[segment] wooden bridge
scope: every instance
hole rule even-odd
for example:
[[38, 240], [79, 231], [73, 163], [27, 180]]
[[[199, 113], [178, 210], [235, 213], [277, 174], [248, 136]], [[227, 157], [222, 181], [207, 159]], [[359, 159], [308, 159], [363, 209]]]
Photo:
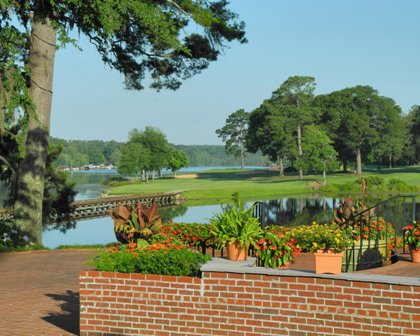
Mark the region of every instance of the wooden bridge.
[[[110, 197], [100, 198], [100, 199], [76, 201], [72, 203], [70, 207], [71, 209], [69, 213], [55, 214], [51, 216], [51, 221], [59, 220], [63, 218], [80, 219], [86, 219], [94, 217], [98, 217], [108, 215], [110, 210], [114, 209], [119, 204], [133, 206], [139, 203], [149, 206], [155, 201], [158, 203], [159, 207], [164, 207], [175, 206], [183, 203], [184, 199], [181, 192], [170, 192], [166, 193], [141, 195], [133, 195]], [[11, 218], [13, 217], [12, 213], [4, 209], [0, 209], [0, 219]]]

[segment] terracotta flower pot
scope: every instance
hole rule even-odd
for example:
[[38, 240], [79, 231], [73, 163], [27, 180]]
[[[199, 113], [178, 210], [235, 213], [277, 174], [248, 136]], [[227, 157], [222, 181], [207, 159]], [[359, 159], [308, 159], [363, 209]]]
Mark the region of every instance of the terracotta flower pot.
[[330, 273], [331, 274], [341, 274], [341, 270], [342, 262], [343, 252], [339, 253], [335, 253], [328, 249], [322, 250], [317, 250], [314, 254], [315, 258], [315, 262], [316, 272], [318, 274]]
[[236, 242], [237, 243], [228, 243], [227, 246], [227, 252], [228, 258], [229, 260], [238, 261], [243, 261], [247, 260], [247, 250]]
[[420, 263], [420, 248], [416, 248], [411, 246], [409, 246], [411, 257], [412, 262], [415, 263]]

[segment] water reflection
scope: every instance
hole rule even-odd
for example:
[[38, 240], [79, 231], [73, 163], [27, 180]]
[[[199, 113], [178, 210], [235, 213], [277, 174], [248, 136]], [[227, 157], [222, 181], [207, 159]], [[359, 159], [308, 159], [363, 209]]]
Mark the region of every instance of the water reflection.
[[[329, 198], [317, 199], [308, 199], [285, 198], [281, 199], [264, 201], [264, 214], [265, 222], [270, 224], [293, 225], [308, 224], [314, 220], [321, 222], [329, 221], [332, 217], [334, 205], [338, 204], [338, 200]], [[111, 217], [104, 217], [88, 220], [84, 220], [77, 222], [76, 227], [65, 232], [49, 227], [44, 230], [43, 238], [43, 242], [46, 247], [54, 248], [59, 245], [88, 244], [104, 244], [115, 241], [113, 230], [113, 223]], [[181, 205], [175, 207], [159, 210], [164, 222], [172, 221], [179, 223], [209, 223], [214, 213], [221, 211], [221, 205], [190, 206]], [[249, 206], [253, 202], [246, 204]]]
[[108, 187], [102, 184], [106, 180], [117, 175], [116, 171], [112, 170], [105, 170], [107, 171], [99, 170], [90, 170], [92, 171], [69, 172], [69, 178], [76, 183], [75, 189], [78, 193], [75, 198], [77, 200], [82, 200], [95, 199], [99, 198], [104, 191]]
[[311, 223], [313, 220], [319, 223], [323, 223], [331, 221], [334, 209], [338, 207], [339, 199], [333, 198], [314, 198], [310, 199], [300, 198], [282, 198], [284, 199], [279, 199], [263, 201], [263, 220], [265, 225], [276, 224], [286, 226], [294, 226]]

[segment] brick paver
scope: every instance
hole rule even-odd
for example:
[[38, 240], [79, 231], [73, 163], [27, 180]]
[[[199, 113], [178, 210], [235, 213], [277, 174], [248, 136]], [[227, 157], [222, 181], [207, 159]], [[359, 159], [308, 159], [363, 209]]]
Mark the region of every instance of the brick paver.
[[9, 336], [14, 335], [18, 336], [31, 335], [79, 335], [79, 311], [78, 278], [80, 270], [91, 268], [86, 264], [95, 255], [95, 251], [67, 250], [65, 251], [39, 251], [20, 253], [6, 253], [0, 254], [0, 335]]
[[[64, 250], [62, 251], [37, 251], [25, 253], [6, 253], [0, 254], [0, 336], [20, 335], [78, 335], [79, 327], [79, 311], [78, 278], [80, 270], [92, 268], [87, 264], [96, 253], [95, 251], [77, 250]], [[414, 264], [408, 261], [408, 255], [403, 255], [401, 261], [385, 267], [364, 271], [364, 273], [383, 274], [390, 275], [420, 277], [420, 264]], [[314, 270], [313, 256], [309, 254], [301, 254], [290, 268], [305, 270]]]

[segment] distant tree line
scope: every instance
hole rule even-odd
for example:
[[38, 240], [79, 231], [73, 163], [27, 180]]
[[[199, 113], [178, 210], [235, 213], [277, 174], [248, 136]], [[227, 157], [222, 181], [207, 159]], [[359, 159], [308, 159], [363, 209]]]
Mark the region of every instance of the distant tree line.
[[[61, 152], [54, 162], [54, 165], [61, 168], [68, 167], [82, 167], [89, 164], [100, 165], [112, 165], [116, 166], [121, 157], [123, 142], [94, 140], [65, 140], [56, 138], [52, 138], [51, 143], [55, 146], [63, 148]], [[189, 162], [189, 166], [237, 166], [241, 162], [233, 155], [225, 152], [223, 145], [178, 145], [168, 144], [178, 151], [185, 153]], [[255, 154], [248, 154], [246, 160], [246, 164], [252, 166], [266, 166], [268, 163], [268, 158], [264, 157], [260, 151]]]
[[242, 157], [244, 148], [251, 152], [260, 151], [278, 165], [282, 175], [286, 162], [293, 168], [299, 171], [299, 177], [302, 178], [304, 172], [312, 170], [324, 172], [324, 182], [326, 171], [337, 169], [340, 165], [345, 172], [352, 164], [357, 175], [362, 174], [362, 163], [376, 164], [379, 170], [383, 164], [390, 167], [400, 164], [408, 165], [420, 163], [420, 106], [414, 105], [407, 115], [403, 115], [401, 109], [392, 98], [381, 96], [373, 87], [360, 85], [317, 96], [313, 93], [316, 85], [314, 77], [302, 76], [291, 76], [273, 92], [271, 97], [263, 101], [258, 108], [250, 112], [239, 110], [231, 114], [226, 120], [226, 126], [215, 131], [226, 143], [225, 150]]

